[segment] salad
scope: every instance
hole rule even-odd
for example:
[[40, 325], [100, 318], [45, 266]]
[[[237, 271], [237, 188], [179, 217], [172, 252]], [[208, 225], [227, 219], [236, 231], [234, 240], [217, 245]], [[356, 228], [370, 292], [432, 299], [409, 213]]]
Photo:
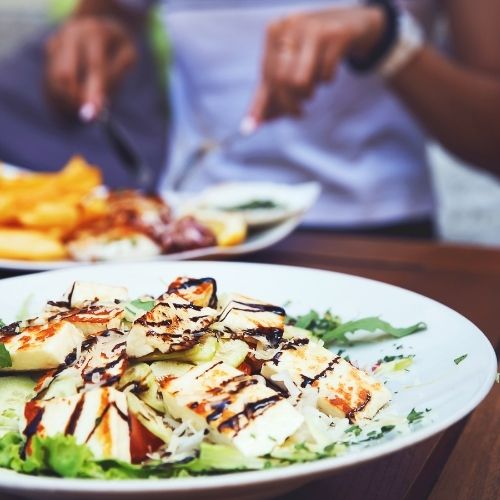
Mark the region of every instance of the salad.
[[357, 330], [382, 333], [398, 339], [426, 328], [422, 323], [399, 329], [377, 317], [345, 322], [329, 312], [321, 315], [313, 311], [298, 317], [289, 317], [283, 307], [236, 293], [220, 293], [214, 278], [177, 277], [160, 296], [131, 297], [124, 287], [76, 281], [64, 296], [47, 302], [39, 316], [0, 326], [0, 466], [28, 474], [89, 478], [167, 478], [269, 468], [335, 456], [406, 429], [423, 418], [424, 412], [414, 410], [407, 416], [383, 416], [392, 401], [382, 375], [390, 370], [407, 369], [412, 359], [399, 354], [378, 360], [368, 372], [357, 367], [340, 351], [336, 354], [325, 347], [331, 343], [348, 344]]

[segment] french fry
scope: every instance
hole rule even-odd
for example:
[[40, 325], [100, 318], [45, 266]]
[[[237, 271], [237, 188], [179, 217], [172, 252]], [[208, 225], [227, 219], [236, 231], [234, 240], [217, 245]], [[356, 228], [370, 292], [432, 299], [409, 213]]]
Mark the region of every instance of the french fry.
[[23, 226], [31, 228], [48, 228], [52, 227], [73, 228], [79, 223], [80, 217], [80, 211], [76, 204], [68, 203], [64, 201], [43, 202], [36, 205], [30, 209], [21, 211], [17, 217], [17, 221]]
[[43, 232], [23, 229], [0, 228], [0, 258], [35, 261], [38, 260], [56, 260], [66, 258], [67, 254], [65, 247], [60, 241], [49, 236]]

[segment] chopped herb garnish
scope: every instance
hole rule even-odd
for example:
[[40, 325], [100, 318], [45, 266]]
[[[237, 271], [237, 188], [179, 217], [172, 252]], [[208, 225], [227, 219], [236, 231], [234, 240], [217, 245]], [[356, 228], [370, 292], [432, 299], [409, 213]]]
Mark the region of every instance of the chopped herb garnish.
[[0, 368], [5, 368], [10, 367], [12, 366], [12, 362], [11, 357], [9, 352], [3, 343], [0, 343]]
[[[416, 411], [414, 407], [409, 414], [407, 416], [407, 420], [409, 424], [417, 423], [418, 422], [423, 419], [424, 415], [424, 411]], [[429, 410], [425, 409], [427, 410], [425, 411], [431, 411]]]
[[465, 354], [463, 355], [458, 357], [454, 359], [454, 363], [457, 365], [463, 361], [468, 355], [469, 354]]
[[357, 425], [352, 425], [352, 426], [348, 428], [345, 432], [346, 433], [352, 433], [356, 436], [357, 436], [362, 432], [361, 428]]
[[387, 425], [381, 427], [380, 432], [374, 431], [376, 430], [371, 431], [366, 435], [369, 436], [365, 439], [357, 442], [356, 444], [370, 441], [380, 439], [386, 434], [391, 431], [395, 428], [395, 425]]
[[254, 210], [259, 209], [270, 209], [281, 208], [282, 206], [271, 200], [254, 200], [249, 202], [234, 206], [228, 207], [219, 207], [220, 210], [226, 211], [230, 212], [235, 211]]

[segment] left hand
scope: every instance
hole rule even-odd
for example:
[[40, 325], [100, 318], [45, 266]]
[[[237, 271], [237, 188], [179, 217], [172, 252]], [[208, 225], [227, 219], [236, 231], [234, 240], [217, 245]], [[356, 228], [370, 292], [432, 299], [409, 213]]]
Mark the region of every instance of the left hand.
[[317, 86], [332, 79], [341, 60], [348, 55], [362, 57], [370, 52], [381, 36], [385, 28], [385, 17], [382, 10], [375, 6], [357, 6], [353, 7], [332, 8], [308, 13], [295, 14], [275, 22], [268, 27], [262, 68], [261, 82], [253, 101], [249, 115], [255, 124], [285, 115], [300, 116], [304, 101], [312, 96]]

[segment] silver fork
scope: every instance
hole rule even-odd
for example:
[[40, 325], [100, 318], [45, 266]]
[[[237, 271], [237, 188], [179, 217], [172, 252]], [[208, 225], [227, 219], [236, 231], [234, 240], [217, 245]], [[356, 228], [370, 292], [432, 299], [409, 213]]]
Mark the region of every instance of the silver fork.
[[253, 120], [247, 117], [242, 121], [238, 130], [232, 132], [219, 140], [211, 139], [206, 139], [186, 157], [183, 163], [178, 176], [174, 181], [172, 186], [174, 191], [179, 190], [196, 172], [203, 164], [203, 160], [210, 154], [216, 151], [225, 152], [229, 151], [235, 143], [241, 139], [249, 136], [255, 132], [257, 126]]

